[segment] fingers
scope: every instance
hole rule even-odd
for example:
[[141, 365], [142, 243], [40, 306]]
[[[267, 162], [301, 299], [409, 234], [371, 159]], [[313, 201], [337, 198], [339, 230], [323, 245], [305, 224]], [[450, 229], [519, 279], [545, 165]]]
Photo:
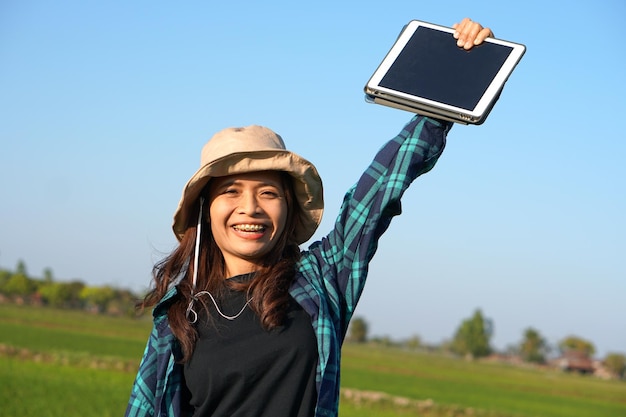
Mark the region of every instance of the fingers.
[[479, 32], [474, 40], [474, 45], [478, 45], [484, 41], [487, 37], [494, 37], [494, 35], [490, 28], [483, 28], [483, 29], [479, 31]]
[[483, 42], [488, 37], [494, 37], [493, 32], [488, 28], [484, 28], [479, 22], [475, 22], [468, 18], [464, 18], [460, 23], [456, 23], [452, 26], [455, 29], [454, 38], [457, 39], [457, 45], [467, 50]]

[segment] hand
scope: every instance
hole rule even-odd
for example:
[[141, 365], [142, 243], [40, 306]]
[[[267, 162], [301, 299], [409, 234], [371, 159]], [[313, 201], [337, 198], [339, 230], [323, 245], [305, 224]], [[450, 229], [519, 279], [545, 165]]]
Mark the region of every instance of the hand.
[[488, 37], [495, 37], [490, 28], [484, 28], [479, 22], [475, 22], [468, 18], [464, 18], [460, 23], [456, 23], [452, 26], [455, 29], [454, 38], [457, 39], [457, 45], [467, 50], [471, 49], [472, 47], [481, 43]]

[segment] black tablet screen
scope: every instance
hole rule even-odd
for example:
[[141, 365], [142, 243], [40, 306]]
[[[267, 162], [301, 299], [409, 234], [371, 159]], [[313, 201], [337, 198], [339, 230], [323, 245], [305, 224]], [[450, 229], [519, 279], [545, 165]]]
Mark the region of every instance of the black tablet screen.
[[457, 46], [452, 34], [421, 26], [420, 25], [379, 84], [383, 87], [469, 110], [473, 110], [511, 52], [512, 47], [486, 42], [467, 51]]

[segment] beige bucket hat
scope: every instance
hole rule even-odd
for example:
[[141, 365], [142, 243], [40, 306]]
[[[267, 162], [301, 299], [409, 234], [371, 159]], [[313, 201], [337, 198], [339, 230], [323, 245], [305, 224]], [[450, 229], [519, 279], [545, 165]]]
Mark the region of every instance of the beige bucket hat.
[[200, 168], [191, 178], [184, 187], [181, 199], [174, 215], [173, 230], [178, 240], [180, 241], [190, 223], [190, 216], [197, 204], [201, 192], [211, 178], [235, 174], [260, 171], [283, 171], [292, 175], [296, 199], [301, 207], [301, 217], [295, 231], [297, 243], [301, 244], [310, 239], [319, 225], [323, 214], [323, 188], [321, 179], [314, 165], [298, 155], [287, 150], [281, 137], [266, 127], [254, 125], [241, 128], [227, 128], [215, 134], [205, 145], [202, 150]]

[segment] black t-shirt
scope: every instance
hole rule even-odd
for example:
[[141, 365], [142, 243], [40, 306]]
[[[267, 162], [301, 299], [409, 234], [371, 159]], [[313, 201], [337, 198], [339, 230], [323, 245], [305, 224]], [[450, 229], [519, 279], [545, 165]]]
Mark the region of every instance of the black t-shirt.
[[[202, 295], [209, 308], [210, 319], [199, 301], [194, 308], [199, 311], [198, 327], [199, 337], [190, 361], [184, 367], [185, 380], [191, 395], [190, 403], [194, 409], [194, 417], [216, 416], [239, 417], [259, 416], [276, 417], [313, 417], [317, 398], [315, 378], [318, 355], [316, 338], [308, 315], [292, 298], [285, 325], [267, 332], [261, 325], [259, 319], [249, 307], [245, 308], [242, 314], [232, 321], [220, 316], [208, 295]], [[228, 316], [235, 316], [247, 302], [245, 292], [228, 290], [222, 298], [216, 300], [221, 311]], [[247, 279], [243, 276], [230, 279]]]

